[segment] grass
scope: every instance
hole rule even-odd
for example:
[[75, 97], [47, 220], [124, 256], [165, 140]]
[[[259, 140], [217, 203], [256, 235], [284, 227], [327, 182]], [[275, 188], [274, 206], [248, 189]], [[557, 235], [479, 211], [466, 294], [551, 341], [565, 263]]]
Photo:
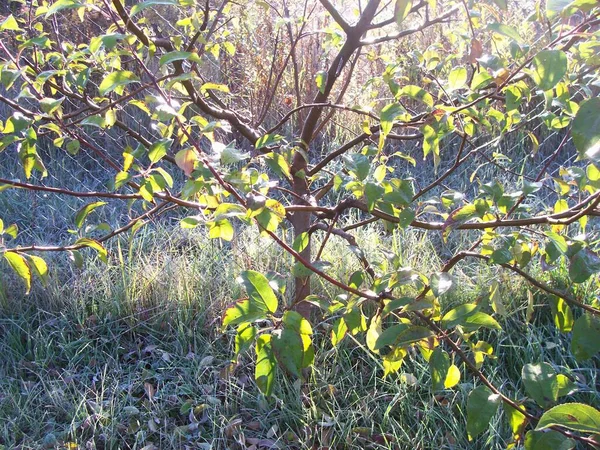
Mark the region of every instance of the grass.
[[[458, 388], [431, 395], [429, 368], [420, 355], [411, 353], [399, 375], [383, 379], [380, 362], [366, 351], [361, 340], [346, 339], [340, 347], [332, 348], [322, 332], [316, 335], [317, 357], [315, 366], [305, 383], [279, 375], [274, 400], [264, 400], [252, 380], [252, 358], [245, 354], [236, 366], [231, 366], [232, 334], [219, 331], [219, 315], [225, 303], [241, 294], [234, 276], [247, 267], [288, 273], [290, 262], [264, 240], [248, 231], [228, 246], [207, 240], [200, 232], [172, 232], [160, 223], [141, 231], [133, 241], [122, 240], [113, 249], [108, 267], [93, 260], [82, 270], [73, 270], [58, 256], [53, 263], [60, 268], [45, 290], [37, 286], [29, 297], [20, 296], [21, 286], [5, 275], [0, 314], [0, 440], [5, 449], [66, 448], [131, 449], [232, 448], [327, 448], [504, 449], [512, 436], [500, 412], [493, 420], [489, 431], [471, 443], [466, 438], [466, 398], [475, 381], [465, 370]], [[469, 265], [456, 272], [462, 279], [459, 287], [444, 297], [444, 308], [481, 297], [483, 287], [500, 276], [510, 314], [503, 321], [504, 331], [496, 336], [479, 333], [494, 345], [496, 358], [485, 363], [485, 371], [509, 396], [524, 398], [520, 376], [521, 366], [532, 361], [550, 361], [559, 371], [577, 378], [582, 388], [572, 399], [598, 404], [597, 360], [582, 368], [569, 356], [569, 338], [555, 330], [546, 308], [535, 314], [536, 327], [525, 323], [526, 286], [486, 266]], [[429, 241], [418, 234], [384, 236], [371, 228], [359, 235], [360, 242], [372, 256], [389, 247], [399, 250], [405, 260], [434, 268], [437, 263]], [[336, 265], [337, 276], [348, 276], [355, 263], [350, 251], [335, 243], [327, 248], [324, 258], [341, 262]], [[327, 293], [326, 286], [314, 285], [317, 292]]]

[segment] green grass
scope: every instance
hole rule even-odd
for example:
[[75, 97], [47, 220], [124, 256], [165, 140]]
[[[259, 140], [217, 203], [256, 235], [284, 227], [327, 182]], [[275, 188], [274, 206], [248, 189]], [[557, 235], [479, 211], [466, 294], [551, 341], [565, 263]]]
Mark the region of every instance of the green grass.
[[[4, 290], [0, 300], [0, 442], [6, 449], [64, 448], [69, 441], [83, 448], [129, 449], [242, 448], [239, 443], [273, 445], [283, 448], [339, 448], [504, 449], [512, 436], [500, 412], [493, 420], [489, 431], [472, 443], [466, 438], [466, 397], [476, 380], [464, 370], [460, 386], [452, 390], [431, 395], [428, 365], [417, 352], [408, 357], [399, 375], [383, 379], [380, 362], [365, 349], [361, 340], [348, 339], [333, 349], [326, 338], [327, 322], [318, 325], [316, 365], [304, 383], [279, 374], [274, 400], [267, 401], [260, 395], [252, 379], [252, 356], [244, 355], [236, 366], [230, 366], [233, 335], [219, 331], [219, 316], [225, 304], [241, 294], [234, 277], [247, 267], [288, 273], [291, 262], [267, 241], [248, 231], [226, 246], [206, 239], [201, 232], [170, 231], [160, 223], [139, 232], [134, 241], [123, 240], [113, 246], [108, 266], [92, 259], [84, 269], [72, 269], [61, 255], [53, 257], [54, 276], [46, 290], [37, 285], [30, 296], [24, 297], [18, 281], [3, 273]], [[572, 398], [598, 405], [597, 360], [582, 368], [569, 356], [569, 338], [555, 330], [546, 308], [538, 308], [535, 327], [525, 323], [526, 287], [494, 268], [470, 265], [458, 266], [459, 286], [443, 298], [443, 307], [480, 298], [491, 281], [500, 277], [509, 312], [499, 335], [482, 332], [477, 337], [491, 341], [497, 358], [486, 362], [484, 372], [508, 394], [517, 399], [525, 398], [519, 378], [522, 365], [534, 361], [550, 361], [559, 371], [581, 380], [581, 391]], [[429, 240], [415, 232], [385, 236], [372, 227], [359, 234], [360, 243], [375, 260], [385, 247], [400, 250], [404, 260], [424, 270], [434, 270], [438, 262]], [[351, 252], [334, 240], [323, 257], [338, 262], [334, 269], [337, 277], [346, 278], [358, 265]], [[315, 290], [325, 295], [335, 292], [329, 287], [315, 282]]]

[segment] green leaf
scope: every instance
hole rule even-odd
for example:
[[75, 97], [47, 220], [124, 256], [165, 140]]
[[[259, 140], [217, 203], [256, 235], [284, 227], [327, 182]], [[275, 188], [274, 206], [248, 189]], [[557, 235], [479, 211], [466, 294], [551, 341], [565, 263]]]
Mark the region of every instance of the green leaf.
[[13, 16], [12, 14], [5, 18], [6, 19], [0, 23], [0, 31], [20, 31], [20, 29], [16, 20]]
[[231, 223], [228, 219], [219, 219], [219, 220], [207, 222], [206, 224], [209, 229], [209, 238], [214, 239], [222, 239], [229, 242], [233, 239], [234, 233], [234, 229]]
[[240, 278], [246, 290], [251, 301], [255, 303], [259, 309], [273, 313], [276, 312], [278, 305], [278, 300], [273, 290], [270, 286], [267, 278], [259, 272], [249, 270], [241, 273]]
[[431, 372], [432, 386], [432, 390], [435, 391], [446, 389], [446, 382], [450, 369], [452, 365], [448, 353], [443, 350], [439, 345], [432, 353], [429, 359], [429, 364]]
[[546, 363], [540, 363], [538, 364], [527, 364], [523, 366], [522, 373], [522, 380], [528, 395], [536, 401], [541, 407], [546, 407], [555, 402], [558, 397], [558, 386], [556, 373], [550, 364]]
[[408, 328], [398, 334], [395, 340], [394, 346], [399, 347], [403, 347], [408, 346], [426, 339], [428, 339], [434, 336], [433, 332], [427, 328], [422, 326], [409, 326]]
[[65, 98], [61, 97], [57, 99], [51, 98], [45, 98], [41, 100], [40, 101], [40, 109], [44, 112], [48, 114], [51, 114], [57, 110], [61, 105]]
[[516, 439], [521, 436], [527, 423], [527, 419], [525, 415], [507, 403], [503, 402], [503, 407], [505, 415], [508, 419], [514, 438]]
[[327, 72], [325, 71], [320, 71], [316, 73], [315, 81], [316, 85], [319, 90], [320, 93], [323, 94], [325, 93], [326, 84], [327, 80]]
[[551, 231], [547, 231], [549, 232], [546, 232], [546, 236], [551, 240], [559, 251], [563, 254], [567, 253], [568, 248], [568, 244], [563, 236]]
[[534, 431], [532, 430], [527, 432], [524, 444], [525, 450], [569, 450], [575, 447], [576, 443], [573, 439], [568, 438], [558, 431], [552, 430], [541, 432], [543, 431]]
[[516, 29], [510, 26], [500, 23], [492, 23], [487, 25], [487, 29], [503, 35], [512, 39], [517, 42], [523, 42], [521, 37]]
[[577, 361], [583, 361], [594, 357], [600, 350], [600, 319], [588, 313], [585, 313], [574, 322], [572, 333], [571, 350]]
[[566, 333], [571, 331], [573, 326], [573, 316], [572, 311], [568, 304], [561, 298], [557, 297], [551, 297], [549, 301], [550, 301], [554, 322], [556, 326], [561, 332]]
[[566, 376], [562, 374], [557, 374], [558, 393], [558, 397], [566, 396], [573, 392], [577, 390], [577, 385]]
[[46, 12], [45, 19], [53, 15], [62, 10], [78, 8], [84, 5], [81, 3], [74, 0], [58, 0], [50, 6]]
[[380, 200], [382, 196], [385, 191], [383, 187], [379, 185], [374, 183], [370, 182], [366, 183], [364, 193], [368, 209], [371, 211], [375, 208], [376, 203]]
[[303, 366], [304, 352], [304, 345], [300, 334], [294, 330], [287, 328], [276, 330], [273, 333], [271, 342], [273, 351], [278, 362], [290, 373], [300, 378]]
[[201, 216], [190, 216], [185, 218], [180, 221], [180, 227], [183, 229], [191, 229], [196, 228], [201, 222], [202, 224], [203, 217]]
[[344, 319], [341, 317], [334, 322], [333, 327], [331, 331], [331, 341], [333, 346], [338, 345], [346, 335], [348, 328]]
[[279, 175], [291, 179], [291, 174], [290, 167], [288, 163], [284, 157], [277, 153], [273, 152], [265, 155], [265, 161], [271, 170], [272, 170]]
[[231, 145], [223, 147], [220, 153], [220, 160], [222, 165], [228, 165], [235, 164], [249, 158], [251, 155], [246, 152], [242, 152], [241, 150], [237, 149]]
[[567, 71], [568, 60], [566, 54], [560, 50], [544, 50], [537, 54], [533, 61], [533, 69], [531, 73], [535, 82], [542, 91], [547, 91], [553, 88], [563, 78]]
[[147, 8], [154, 6], [161, 5], [172, 5], [177, 6], [178, 4], [176, 0], [147, 0], [147, 1], [140, 3], [134, 5], [131, 9], [130, 14], [130, 18], [136, 15], [140, 12]]
[[579, 153], [580, 157], [590, 159], [596, 164], [600, 163], [600, 97], [593, 97], [580, 104], [580, 108], [577, 112], [572, 125], [572, 135], [575, 146]]
[[443, 225], [443, 233], [444, 239], [447, 239], [448, 234], [454, 229], [466, 222], [474, 218], [480, 217], [484, 214], [479, 210], [476, 204], [469, 203], [456, 209], [452, 212], [450, 214], [446, 220]]
[[171, 139], [162, 139], [152, 144], [148, 152], [148, 156], [151, 162], [155, 163], [162, 159], [166, 155], [168, 150], [171, 146], [174, 141]]
[[569, 261], [569, 276], [574, 283], [582, 283], [588, 280], [593, 275], [600, 272], [600, 257], [586, 247], [575, 254]]
[[[283, 136], [282, 136], [275, 134], [265, 134], [258, 139], [255, 144], [255, 148], [258, 149], [271, 146], [276, 144], [284, 139]], [[274, 155], [274, 153], [270, 153], [270, 155]], [[281, 155], [276, 155], [279, 156]]]
[[107, 258], [108, 254], [106, 249], [102, 245], [102, 244], [95, 240], [87, 238], [79, 238], [75, 243], [75, 245], [88, 247], [94, 249], [97, 253], [99, 257], [105, 264], [108, 260]]
[[507, 4], [507, 0], [494, 0], [494, 2], [499, 8], [503, 10], [507, 10], [508, 6]]
[[501, 401], [500, 396], [493, 393], [488, 387], [481, 385], [474, 389], [469, 395], [467, 403], [467, 431], [469, 440], [472, 440], [487, 429], [490, 421], [496, 412]]
[[313, 331], [309, 321], [296, 311], [286, 311], [283, 316], [282, 321], [286, 326], [288, 328], [293, 330], [302, 335], [312, 335]]
[[73, 156], [77, 155], [80, 149], [80, 141], [78, 140], [69, 140], [66, 146], [66, 149], [69, 154]]
[[600, 411], [588, 405], [580, 403], [566, 403], [554, 407], [544, 413], [537, 424], [536, 430], [540, 430], [554, 426], [560, 426], [575, 431], [586, 433], [597, 433], [600, 429]]
[[29, 266], [38, 277], [41, 281], [44, 286], [46, 286], [48, 282], [48, 268], [46, 262], [40, 257], [33, 255], [26, 255]]
[[242, 299], [237, 301], [228, 307], [223, 314], [222, 323], [223, 327], [245, 323], [251, 323], [259, 319], [262, 319], [266, 317], [266, 311], [260, 308], [256, 303], [248, 299]]
[[466, 86], [466, 84], [468, 77], [467, 69], [463, 67], [455, 67], [450, 73], [448, 77], [448, 91], [454, 91], [460, 89]]
[[13, 239], [17, 239], [16, 238], [18, 234], [18, 226], [15, 224], [11, 224], [11, 225], [1, 232], [0, 233], [0, 234], [4, 234], [9, 236]]
[[303, 232], [296, 237], [293, 243], [293, 249], [298, 252], [302, 252], [305, 248], [307, 248], [310, 243], [310, 236], [307, 232]]
[[404, 108], [398, 103], [392, 103], [383, 107], [380, 114], [380, 124], [383, 136], [387, 136], [391, 131], [393, 126], [393, 122], [396, 117], [404, 112]]
[[462, 326], [466, 332], [475, 331], [481, 327], [500, 330], [502, 329], [499, 323], [494, 318], [487, 314], [479, 311], [478, 305], [474, 304], [465, 304], [457, 307], [445, 314], [442, 319], [442, 325], [447, 329], [452, 328], [458, 325]]
[[81, 125], [87, 125], [96, 127], [101, 128], [105, 128], [106, 125], [105, 120], [102, 116], [98, 115], [93, 115], [87, 117], [80, 122]]
[[106, 202], [98, 201], [100, 202], [95, 202], [84, 206], [77, 211], [75, 219], [75, 224], [77, 228], [81, 228], [86, 218], [91, 212], [97, 208], [107, 204]]
[[473, 303], [471, 304], [464, 304], [457, 307], [453, 309], [447, 313], [442, 317], [442, 325], [447, 328], [451, 328], [457, 325], [459, 325], [465, 322], [466, 318], [470, 316], [475, 313], [479, 309], [479, 305]]
[[76, 250], [71, 250], [73, 251], [68, 251], [68, 255], [69, 259], [73, 264], [76, 268], [80, 269], [83, 267], [84, 263], [84, 259], [80, 251]]
[[255, 378], [257, 386], [264, 395], [268, 397], [272, 394], [275, 379], [276, 361], [272, 348], [272, 336], [268, 334], [262, 334], [257, 339], [255, 348], [256, 354]]
[[426, 91], [422, 87], [414, 85], [407, 85], [402, 88], [397, 97], [407, 96], [415, 100], [421, 101], [428, 106], [432, 107], [434, 103], [433, 97]]
[[431, 276], [430, 282], [430, 286], [435, 296], [438, 297], [443, 294], [449, 291], [453, 284], [453, 276], [446, 272], [439, 272]]
[[31, 278], [32, 278], [30, 266], [28, 264], [24, 256], [18, 253], [11, 251], [4, 251], [4, 257], [9, 264], [18, 276], [24, 280], [26, 287], [26, 293], [29, 294], [31, 287]]
[[355, 153], [350, 155], [346, 155], [343, 159], [346, 166], [349, 171], [353, 173], [358, 179], [362, 181], [368, 176], [370, 169], [370, 160], [364, 155], [357, 153]]
[[235, 338], [235, 354], [236, 356], [245, 351], [249, 349], [256, 337], [257, 333], [256, 327], [249, 323], [243, 322], [237, 327], [237, 332]]
[[399, 334], [407, 329], [408, 325], [403, 323], [399, 323], [401, 324], [394, 325], [387, 328], [382, 332], [378, 335], [373, 346], [373, 350], [377, 351], [387, 346], [395, 346], [398, 338]]
[[130, 71], [115, 71], [107, 75], [101, 83], [99, 87], [99, 91], [100, 95], [104, 96], [111, 92], [116, 90], [118, 94], [122, 93], [122, 87], [129, 84], [140, 81], [134, 73]]
[[396, 0], [394, 14], [395, 19], [397, 24], [400, 25], [405, 19], [409, 14], [412, 8], [413, 0]]
[[178, 51], [173, 51], [162, 55], [159, 61], [159, 65], [161, 66], [172, 63], [176, 61], [181, 61], [188, 60], [197, 63], [201, 63], [201, 58], [197, 54], [192, 52]]

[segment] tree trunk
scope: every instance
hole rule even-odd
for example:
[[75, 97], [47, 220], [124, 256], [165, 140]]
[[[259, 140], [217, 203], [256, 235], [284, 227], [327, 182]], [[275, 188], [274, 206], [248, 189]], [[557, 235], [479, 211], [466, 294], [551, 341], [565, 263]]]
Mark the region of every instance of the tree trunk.
[[[308, 164], [300, 152], [296, 152], [292, 166], [293, 182], [293, 191], [300, 197], [308, 201], [310, 194], [308, 183], [303, 175], [306, 170]], [[295, 310], [306, 318], [309, 318], [312, 310], [311, 305], [303, 300], [311, 294], [310, 277], [295, 277], [295, 284], [294, 301], [293, 305]], [[294, 238], [309, 230], [310, 225], [311, 213], [296, 211], [293, 216], [291, 221], [294, 229]], [[299, 253], [306, 261], [311, 262], [311, 243], [309, 239], [309, 244]], [[296, 198], [295, 204], [305, 204], [300, 198]]]

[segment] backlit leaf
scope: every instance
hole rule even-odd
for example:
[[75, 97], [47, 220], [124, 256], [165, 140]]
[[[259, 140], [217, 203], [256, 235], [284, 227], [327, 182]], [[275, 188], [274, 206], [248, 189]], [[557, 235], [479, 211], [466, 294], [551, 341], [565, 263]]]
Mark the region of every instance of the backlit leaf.
[[468, 77], [467, 69], [463, 67], [458, 67], [453, 69], [450, 73], [448, 77], [448, 85], [449, 83], [448, 89], [451, 91], [457, 90], [465, 87]]
[[99, 87], [99, 91], [100, 95], [104, 96], [113, 91], [118, 90], [124, 86], [134, 82], [138, 82], [138, 78], [133, 72], [129, 71], [116, 71], [110, 73], [104, 78]]
[[187, 60], [198, 63], [202, 61], [197, 54], [192, 52], [178, 51], [172, 51], [161, 56], [159, 63], [161, 66], [172, 63], [176, 61], [182, 61]]
[[251, 301], [257, 305], [259, 309], [273, 313], [277, 310], [278, 305], [278, 301], [276, 296], [269, 284], [268, 280], [265, 276], [258, 272], [249, 270], [244, 272], [239, 276], [246, 290]]
[[256, 303], [252, 302], [248, 299], [241, 299], [229, 306], [224, 312], [222, 320], [223, 327], [245, 323], [251, 323], [266, 316], [266, 312], [262, 309], [260, 309]]
[[541, 90], [546, 91], [551, 89], [563, 78], [567, 71], [567, 65], [568, 63], [566, 54], [562, 51], [558, 50], [545, 50], [538, 53], [535, 57], [533, 61], [534, 66], [532, 72], [532, 76], [535, 82]]
[[400, 25], [408, 15], [410, 12], [413, 4], [412, 0], [396, 0], [394, 14], [395, 19], [397, 24]]
[[256, 352], [255, 379], [258, 387], [263, 394], [268, 397], [272, 394], [275, 378], [276, 360], [272, 350], [272, 336], [269, 334], [262, 334], [257, 339], [255, 350]]
[[4, 257], [9, 264], [18, 276], [25, 282], [26, 288], [26, 293], [29, 293], [31, 286], [31, 278], [32, 278], [30, 266], [28, 264], [24, 256], [18, 253], [11, 251], [4, 252]]
[[43, 285], [47, 285], [48, 281], [48, 268], [46, 263], [44, 259], [40, 257], [33, 255], [26, 255], [27, 261], [29, 266], [32, 270], [40, 279]]
[[81, 228], [87, 216], [93, 211], [99, 207], [108, 204], [105, 202], [100, 201], [98, 202], [90, 203], [80, 208], [76, 214], [75, 220], [75, 224], [77, 228]]

